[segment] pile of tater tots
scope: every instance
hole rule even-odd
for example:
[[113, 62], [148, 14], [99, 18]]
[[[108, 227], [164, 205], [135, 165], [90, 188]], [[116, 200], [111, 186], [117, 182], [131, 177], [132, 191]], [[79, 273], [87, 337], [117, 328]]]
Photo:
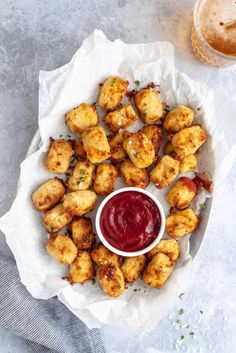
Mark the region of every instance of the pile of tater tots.
[[[198, 163], [197, 158], [198, 149], [207, 140], [207, 135], [200, 125], [193, 125], [194, 112], [190, 107], [179, 105], [169, 112], [166, 104], [161, 102], [159, 88], [152, 84], [141, 90], [136, 82], [137, 89], [130, 94], [128, 90], [129, 82], [119, 77], [110, 77], [100, 85], [100, 93], [98, 104], [81, 103], [75, 108], [65, 114], [65, 120], [75, 139], [51, 139], [49, 148], [45, 161], [45, 166], [49, 172], [57, 175], [45, 181], [32, 195], [34, 207], [43, 213], [42, 224], [49, 235], [46, 246], [47, 253], [60, 263], [70, 266], [67, 279], [71, 284], [78, 283], [82, 284], [90, 280], [94, 280], [96, 274], [103, 290], [108, 296], [115, 297], [122, 294], [126, 287], [126, 283], [132, 283], [141, 277], [144, 283], [154, 288], [159, 288], [164, 285], [174, 268], [180, 252], [177, 239], [195, 231], [200, 219], [193, 209], [188, 206], [197, 194], [199, 185], [195, 180], [178, 174], [194, 171]], [[96, 244], [96, 237], [91, 220], [86, 214], [95, 208], [98, 195], [108, 195], [114, 190], [117, 177], [122, 177], [125, 184], [132, 187], [145, 188], [152, 182], [159, 190], [173, 184], [165, 197], [170, 207], [170, 212], [166, 219], [166, 234], [170, 238], [161, 240], [154, 248], [145, 255], [122, 258], [109, 250], [101, 243]], [[140, 118], [144, 124], [141, 130], [132, 133], [126, 129]], [[97, 105], [107, 112], [104, 118], [106, 130], [99, 124]], [[110, 130], [109, 136], [105, 133]]]

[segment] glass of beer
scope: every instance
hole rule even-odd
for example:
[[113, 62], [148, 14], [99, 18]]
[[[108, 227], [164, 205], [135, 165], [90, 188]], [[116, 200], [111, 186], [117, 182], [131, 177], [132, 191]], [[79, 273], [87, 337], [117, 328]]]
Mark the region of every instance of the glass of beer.
[[194, 9], [192, 35], [191, 37], [193, 49], [197, 57], [202, 61], [207, 64], [221, 67], [236, 64], [236, 0], [196, 0]]

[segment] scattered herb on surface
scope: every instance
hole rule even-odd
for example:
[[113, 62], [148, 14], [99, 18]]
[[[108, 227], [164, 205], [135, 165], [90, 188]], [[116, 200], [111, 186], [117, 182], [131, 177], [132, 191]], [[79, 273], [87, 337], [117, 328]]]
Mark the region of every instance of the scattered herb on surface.
[[138, 156], [138, 152], [137, 152], [133, 154], [133, 157], [137, 158]]
[[69, 138], [71, 138], [71, 135], [65, 135]]
[[184, 335], [181, 335], [180, 340], [182, 340], [186, 337]]
[[182, 299], [182, 298], [185, 293], [183, 292], [181, 293], [180, 294], [178, 297], [181, 301]]
[[181, 308], [178, 313], [180, 314], [178, 315], [182, 315], [184, 312], [183, 308], [182, 310]]
[[194, 334], [194, 332], [190, 332], [189, 335], [193, 336]]
[[96, 282], [96, 279], [94, 278], [91, 280], [93, 286]]
[[181, 324], [182, 322], [182, 321], [178, 319], [176, 322], [177, 324]]
[[206, 200], [202, 205], [201, 203], [200, 210], [200, 211], [204, 210], [206, 207]]
[[136, 288], [132, 290], [135, 292], [137, 292], [137, 288]]
[[139, 86], [140, 85], [140, 81], [139, 80], [135, 80], [135, 84]]
[[80, 172], [80, 176], [77, 182], [77, 185], [80, 185], [80, 183], [84, 182], [86, 177], [87, 171], [85, 169], [81, 169]]
[[203, 312], [204, 311], [200, 310], [200, 313], [203, 314]]

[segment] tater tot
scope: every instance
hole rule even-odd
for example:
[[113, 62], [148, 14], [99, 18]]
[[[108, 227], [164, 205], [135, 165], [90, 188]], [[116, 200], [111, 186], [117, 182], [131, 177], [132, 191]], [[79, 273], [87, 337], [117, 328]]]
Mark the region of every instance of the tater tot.
[[119, 267], [121, 264], [121, 257], [118, 255], [112, 252], [108, 249], [101, 243], [100, 243], [92, 250], [91, 255], [92, 259], [98, 266], [103, 265], [112, 264]]
[[90, 190], [79, 190], [67, 194], [64, 198], [63, 205], [67, 213], [71, 215], [72, 216], [81, 216], [88, 212], [92, 211], [95, 206], [97, 197], [95, 192]]
[[123, 98], [127, 92], [128, 88], [128, 81], [124, 80], [119, 77], [113, 76], [111, 77], [110, 77], [105, 81], [101, 87], [100, 95], [99, 100], [99, 105], [104, 109], [112, 111], [116, 109], [122, 101]]
[[167, 217], [166, 222], [166, 230], [169, 236], [171, 237], [178, 238], [191, 233], [196, 230], [199, 221], [198, 217], [193, 210], [193, 209], [189, 208], [184, 210], [183, 210], [171, 215]]
[[134, 122], [139, 119], [133, 108], [131, 104], [127, 103], [122, 107], [114, 111], [110, 112], [106, 115], [104, 119], [105, 123], [110, 130], [114, 132], [121, 130], [119, 129], [127, 128]]
[[147, 254], [148, 258], [152, 258], [155, 254], [160, 253], [164, 254], [170, 258], [173, 261], [177, 260], [179, 256], [180, 251], [178, 242], [174, 239], [164, 239], [160, 241], [159, 242], [152, 250], [150, 250]]
[[77, 107], [68, 112], [65, 116], [66, 123], [67, 123], [72, 133], [80, 133], [86, 129], [86, 128], [95, 126], [99, 123], [99, 118], [96, 110], [96, 106], [84, 103], [82, 103]]
[[161, 127], [156, 125], [147, 125], [142, 128], [142, 132], [147, 136], [152, 143], [156, 155], [158, 154], [161, 144], [163, 135]]
[[83, 145], [82, 139], [81, 138], [79, 139], [75, 142], [74, 150], [75, 148], [75, 154], [78, 158], [82, 159], [86, 159], [87, 157], [86, 152]]
[[197, 192], [197, 187], [193, 180], [187, 177], [180, 177], [175, 184], [168, 193], [167, 196], [167, 200], [171, 207], [181, 209], [187, 208], [195, 196]]
[[64, 208], [62, 203], [60, 203], [53, 208], [46, 212], [43, 217], [43, 224], [49, 233], [53, 233], [57, 232], [70, 222], [72, 218], [71, 215], [66, 212]]
[[110, 159], [115, 162], [118, 163], [125, 159], [127, 156], [127, 154], [124, 148], [123, 147], [123, 140], [131, 135], [126, 131], [121, 131], [110, 137], [109, 138], [110, 153], [111, 153]]
[[70, 272], [68, 278], [68, 279], [72, 285], [74, 283], [78, 283], [82, 284], [89, 280], [91, 280], [94, 276], [94, 270], [91, 258], [89, 253], [88, 252], [79, 250], [77, 256], [74, 261], [70, 264]]
[[194, 171], [197, 166], [198, 160], [197, 162], [197, 157], [194, 155], [189, 155], [179, 158], [178, 156], [179, 163], [180, 161], [179, 167], [179, 171], [180, 173], [184, 173]]
[[155, 156], [155, 154], [153, 146], [151, 141], [141, 132], [137, 132], [133, 134], [128, 138], [123, 141], [123, 146], [129, 156], [129, 157], [133, 163], [137, 168], [145, 168], [152, 164], [154, 160]]
[[169, 112], [165, 117], [163, 125], [164, 129], [172, 133], [174, 133], [178, 132], [183, 129], [190, 126], [192, 124], [194, 117], [194, 111], [190, 108], [186, 106], [182, 105], [177, 105], [176, 108]]
[[152, 258], [150, 262], [145, 269], [143, 275], [143, 279], [144, 283], [154, 288], [159, 288], [163, 286], [167, 280], [173, 270], [175, 266], [175, 264], [169, 257], [162, 253], [156, 253]]
[[109, 163], [101, 163], [97, 168], [96, 175], [93, 186], [96, 193], [100, 195], [107, 195], [114, 191], [115, 186], [115, 182], [118, 176], [118, 174], [117, 170], [113, 164]]
[[32, 200], [35, 208], [40, 211], [46, 211], [54, 206], [61, 198], [64, 194], [65, 192], [65, 188], [63, 183], [60, 179], [56, 178], [51, 178], [53, 179], [50, 179], [45, 182], [34, 191], [32, 195]]
[[88, 160], [92, 163], [99, 163], [105, 160], [110, 157], [110, 148], [105, 132], [103, 128], [99, 126], [95, 127], [94, 127], [86, 129], [82, 134], [82, 139], [83, 143], [87, 156]]
[[58, 261], [63, 264], [70, 264], [73, 262], [77, 255], [77, 249], [75, 245], [71, 239], [69, 237], [62, 234], [54, 234], [52, 235], [51, 235], [47, 242], [46, 249], [49, 254]]
[[93, 233], [93, 229], [91, 219], [89, 218], [84, 217], [80, 217], [73, 220], [71, 224], [72, 237], [73, 241], [79, 250], [86, 250], [91, 249], [95, 242], [95, 234]]
[[125, 183], [129, 186], [133, 187], [146, 188], [149, 184], [149, 175], [146, 169], [144, 168], [137, 168], [130, 160], [126, 160], [121, 163], [120, 167], [120, 171], [123, 177], [124, 177]]
[[151, 181], [155, 184], [156, 187], [161, 189], [167, 187], [175, 178], [178, 175], [179, 171], [179, 162], [171, 157], [167, 155], [166, 155], [161, 158], [161, 159], [156, 166], [152, 169], [150, 173], [150, 177]]
[[69, 189], [69, 190], [74, 191], [80, 190], [84, 190], [88, 189], [91, 185], [92, 183], [93, 173], [95, 166], [89, 162], [87, 161], [78, 161], [76, 164], [72, 174], [68, 180], [67, 184]]
[[67, 140], [54, 140], [51, 145], [48, 152], [47, 156], [45, 160], [45, 166], [48, 170], [49, 171], [53, 173], [66, 173], [70, 165], [72, 153], [73, 153], [71, 141]]
[[124, 292], [124, 286], [125, 286], [123, 274], [119, 267], [116, 266], [112, 264], [107, 264], [109, 265], [105, 265], [98, 268], [97, 273], [99, 281], [105, 294], [112, 297], [116, 297], [120, 295]]
[[158, 92], [155, 91], [150, 89], [144, 89], [140, 91], [135, 95], [135, 103], [140, 115], [142, 119], [145, 123], [153, 123], [161, 119], [164, 113], [164, 108], [159, 96]]
[[122, 264], [120, 268], [123, 274], [124, 278], [126, 282], [132, 283], [138, 279], [140, 275], [144, 268], [146, 261], [146, 257], [143, 255], [139, 255], [141, 256], [131, 257], [125, 257]]
[[196, 125], [197, 126], [192, 126], [184, 129], [175, 134], [172, 139], [172, 144], [174, 148], [177, 155], [181, 157], [192, 154], [194, 154], [202, 144], [206, 141], [207, 137], [206, 133], [205, 132], [201, 127]]

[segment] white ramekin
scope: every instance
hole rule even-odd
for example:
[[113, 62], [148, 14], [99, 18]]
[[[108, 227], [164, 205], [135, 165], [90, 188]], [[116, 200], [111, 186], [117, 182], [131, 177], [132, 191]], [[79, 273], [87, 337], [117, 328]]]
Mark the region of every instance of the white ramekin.
[[[165, 214], [162, 206], [160, 202], [148, 191], [144, 189], [133, 187], [126, 187], [117, 190], [108, 195], [101, 203], [98, 208], [95, 221], [96, 230], [99, 237], [101, 241], [108, 249], [117, 254], [125, 257], [138, 256], [146, 253], [156, 246], [162, 237], [165, 229]], [[129, 191], [136, 191], [140, 193], [142, 193], [146, 195], [154, 201], [158, 208], [160, 213], [161, 221], [160, 229], [154, 241], [149, 245], [145, 248], [138, 251], [128, 252], [117, 249], [110, 244], [105, 238], [102, 233], [100, 226], [100, 218], [103, 208], [108, 201], [114, 196], [120, 193], [124, 192], [128, 192]]]

